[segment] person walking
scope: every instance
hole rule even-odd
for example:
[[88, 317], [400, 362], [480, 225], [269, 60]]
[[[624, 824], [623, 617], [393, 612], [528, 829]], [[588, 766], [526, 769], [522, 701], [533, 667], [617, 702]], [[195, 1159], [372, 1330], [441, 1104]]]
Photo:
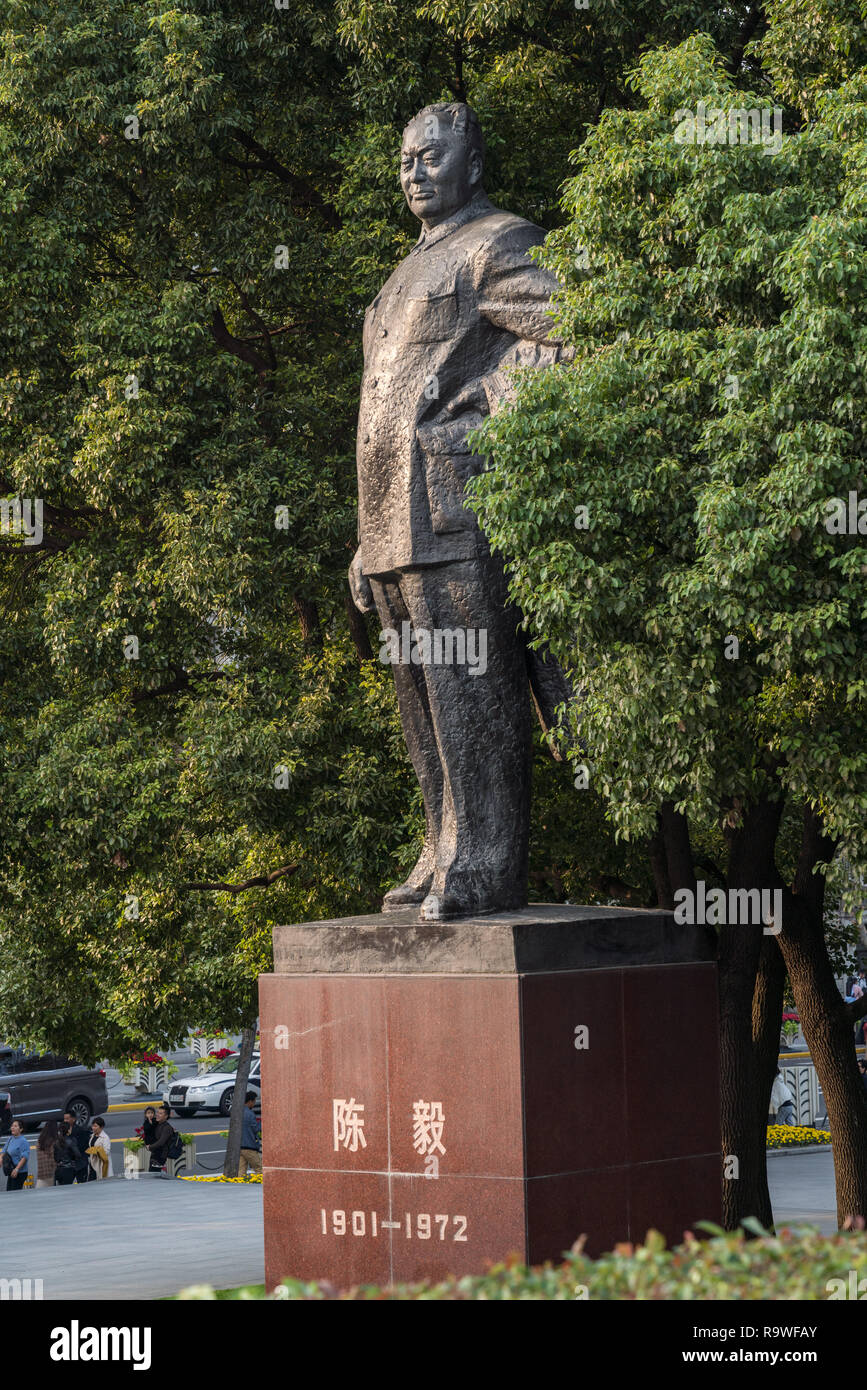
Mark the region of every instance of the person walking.
[[97, 1180], [105, 1179], [111, 1175], [111, 1166], [110, 1153], [111, 1139], [105, 1131], [105, 1121], [100, 1117], [94, 1117], [91, 1126], [91, 1142], [86, 1151], [90, 1158], [90, 1165]]
[[[58, 1137], [54, 1147], [55, 1169], [54, 1185], [70, 1185], [74, 1182], [82, 1164], [82, 1154], [77, 1144], [71, 1137], [71, 1126], [68, 1122], [64, 1121], [58, 1125]], [[83, 1163], [88, 1164], [86, 1158]]]
[[255, 1092], [247, 1091], [245, 1099], [245, 1107], [242, 1117], [242, 1134], [238, 1176], [242, 1178], [246, 1176], [248, 1168], [257, 1173], [262, 1173], [261, 1134], [261, 1125], [255, 1114], [254, 1107], [257, 1097]]
[[77, 1183], [83, 1183], [94, 1179], [95, 1175], [86, 1156], [86, 1151], [92, 1140], [92, 1134], [85, 1124], [79, 1123], [71, 1112], [64, 1112], [63, 1120], [69, 1127], [69, 1135], [78, 1150], [79, 1158], [74, 1178]]
[[161, 1172], [167, 1163], [167, 1152], [174, 1139], [176, 1132], [169, 1122], [169, 1109], [163, 1104], [156, 1109], [156, 1124], [152, 1140], [147, 1146], [151, 1154], [148, 1172]]
[[36, 1146], [37, 1158], [37, 1188], [46, 1187], [55, 1185], [56, 1158], [54, 1152], [59, 1133], [58, 1121], [50, 1118], [43, 1126], [38, 1138]]
[[3, 1170], [7, 1177], [6, 1191], [21, 1190], [27, 1178], [30, 1147], [29, 1141], [23, 1136], [23, 1128], [19, 1120], [12, 1120], [11, 1133], [3, 1151]]
[[783, 1079], [782, 1074], [778, 1071], [772, 1088], [770, 1102], [772, 1111], [774, 1111], [776, 1123], [782, 1125], [792, 1126], [796, 1123], [795, 1100], [793, 1093]]

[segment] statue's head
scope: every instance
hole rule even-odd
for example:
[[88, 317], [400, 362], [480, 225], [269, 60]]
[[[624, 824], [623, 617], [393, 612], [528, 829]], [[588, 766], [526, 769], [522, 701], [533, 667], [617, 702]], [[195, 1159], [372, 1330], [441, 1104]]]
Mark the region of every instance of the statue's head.
[[401, 155], [401, 184], [410, 209], [429, 229], [455, 214], [482, 189], [484, 146], [480, 124], [474, 111], [463, 102], [429, 105], [411, 120], [404, 131]]

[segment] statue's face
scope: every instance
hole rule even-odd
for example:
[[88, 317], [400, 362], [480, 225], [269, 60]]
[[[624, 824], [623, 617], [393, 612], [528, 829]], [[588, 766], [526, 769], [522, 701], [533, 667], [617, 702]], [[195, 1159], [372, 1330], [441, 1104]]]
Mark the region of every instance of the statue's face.
[[432, 115], [414, 119], [404, 132], [401, 156], [401, 184], [410, 209], [427, 228], [435, 226], [461, 209], [480, 188], [482, 176], [482, 161], [477, 152], [471, 153], [461, 135], [452, 132], [447, 121]]

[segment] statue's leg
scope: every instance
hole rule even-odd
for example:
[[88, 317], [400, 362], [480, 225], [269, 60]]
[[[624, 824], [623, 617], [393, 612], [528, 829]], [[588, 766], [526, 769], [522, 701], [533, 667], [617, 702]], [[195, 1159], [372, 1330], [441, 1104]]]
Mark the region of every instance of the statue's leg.
[[526, 901], [531, 765], [531, 712], [523, 641], [518, 631], [519, 613], [506, 603], [506, 584], [499, 561], [488, 558], [421, 569], [403, 577], [401, 585], [415, 630], [426, 629], [431, 633], [430, 659], [423, 665], [435, 735], [444, 776], [443, 807], [434, 877], [420, 914], [426, 919], [439, 919], [524, 906]]
[[[419, 859], [404, 883], [386, 893], [383, 902], [383, 911], [390, 911], [421, 903], [429, 891], [432, 880], [442, 811], [443, 777], [432, 721], [424, 672], [417, 665], [398, 663], [393, 667], [397, 698], [405, 741], [422, 793], [426, 819], [425, 838]], [[401, 595], [398, 576], [371, 578], [371, 585], [382, 629], [391, 629], [400, 635], [403, 623], [410, 620], [409, 611]]]

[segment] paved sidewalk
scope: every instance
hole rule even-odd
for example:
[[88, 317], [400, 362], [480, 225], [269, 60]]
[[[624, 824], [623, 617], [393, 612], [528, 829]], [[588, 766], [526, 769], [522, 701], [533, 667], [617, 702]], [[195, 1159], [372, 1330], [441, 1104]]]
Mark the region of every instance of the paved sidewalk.
[[[195, 1183], [144, 1176], [135, 1182], [119, 1178], [70, 1188], [35, 1189], [0, 1195], [0, 1278], [43, 1279], [44, 1298], [51, 1300], [153, 1299], [167, 1296], [190, 1284], [207, 1283], [223, 1288], [264, 1281], [262, 1186]], [[768, 1157], [768, 1174], [776, 1225], [808, 1223], [829, 1234], [836, 1229], [832, 1154], [826, 1151]]]
[[154, 1299], [171, 1295], [189, 1284], [208, 1283], [220, 1289], [264, 1281], [262, 1188], [260, 1184], [234, 1185], [195, 1183], [145, 1176], [136, 1181], [119, 1178], [77, 1186], [26, 1190], [0, 1196], [0, 1278], [42, 1279], [45, 1300]]
[[815, 1226], [825, 1234], [831, 1234], [837, 1229], [833, 1158], [829, 1149], [801, 1154], [785, 1152], [779, 1154], [769, 1153], [767, 1163], [769, 1187], [776, 1228], [786, 1225], [805, 1224]]

